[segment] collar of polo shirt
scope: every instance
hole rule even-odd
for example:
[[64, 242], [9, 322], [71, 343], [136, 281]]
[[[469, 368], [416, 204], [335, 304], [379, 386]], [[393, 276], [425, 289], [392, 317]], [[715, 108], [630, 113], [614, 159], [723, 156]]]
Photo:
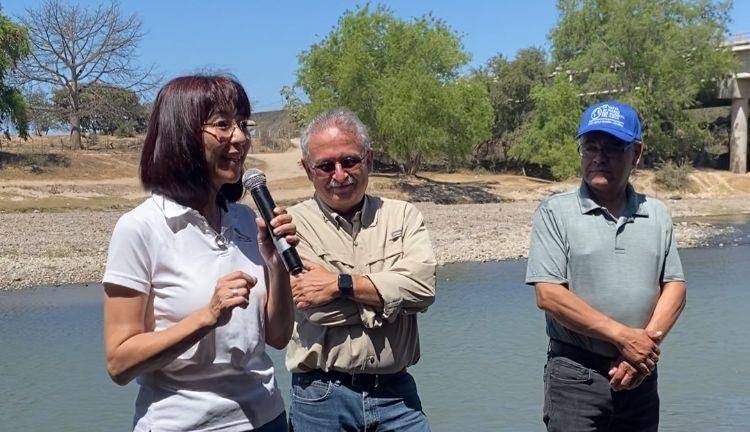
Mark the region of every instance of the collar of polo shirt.
[[[594, 200], [594, 196], [587, 184], [582, 180], [578, 193], [580, 210], [582, 214], [586, 214], [603, 207]], [[627, 214], [648, 217], [649, 214], [647, 209], [643, 206], [643, 202], [640, 202], [638, 197], [632, 185], [628, 182], [626, 191], [627, 197]]]
[[152, 198], [157, 205], [162, 211], [165, 217], [169, 219], [176, 218], [183, 216], [193, 211], [197, 211], [189, 207], [180, 204], [176, 202], [165, 196], [158, 194], [152, 194]]
[[[165, 196], [156, 193], [152, 193], [152, 198], [157, 205], [162, 211], [164, 215], [167, 219], [171, 219], [180, 217], [190, 213], [201, 214], [198, 210], [183, 205], [176, 202]], [[220, 204], [219, 208], [222, 213], [222, 219], [228, 217], [234, 219], [234, 218], [227, 208], [223, 208]]]

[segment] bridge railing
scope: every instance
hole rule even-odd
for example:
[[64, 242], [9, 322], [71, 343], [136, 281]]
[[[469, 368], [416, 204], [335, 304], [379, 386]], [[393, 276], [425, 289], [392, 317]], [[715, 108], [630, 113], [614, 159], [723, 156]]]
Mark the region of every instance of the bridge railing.
[[727, 45], [734, 45], [746, 43], [750, 43], [750, 32], [744, 32], [742, 33], [738, 33], [730, 35], [727, 39]]

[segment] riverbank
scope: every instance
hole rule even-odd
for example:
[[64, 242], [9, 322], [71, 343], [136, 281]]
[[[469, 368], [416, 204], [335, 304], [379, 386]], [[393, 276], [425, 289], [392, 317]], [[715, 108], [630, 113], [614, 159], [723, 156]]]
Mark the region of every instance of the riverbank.
[[[0, 213], [0, 270], [0, 290], [20, 289], [32, 286], [91, 282], [100, 280], [105, 265], [108, 245], [112, 230], [123, 211], [101, 211], [82, 210], [56, 213]], [[415, 203], [424, 216], [440, 264], [456, 262], [494, 261], [523, 258], [527, 256], [532, 215], [539, 201], [535, 199], [481, 204], [438, 204], [429, 202]], [[724, 198], [691, 198], [676, 200], [665, 199], [676, 220], [675, 227], [679, 247], [685, 248], [705, 246], [714, 237], [730, 238], [737, 229], [706, 221], [703, 217], [737, 214], [750, 214], [750, 199]]]
[[[138, 179], [138, 151], [129, 144], [102, 150], [70, 151], [51, 146], [41, 147], [17, 142], [0, 153], [0, 215], [0, 289], [18, 289], [30, 286], [93, 282], [101, 279], [112, 229], [121, 214], [144, 200], [148, 195], [140, 186]], [[466, 170], [454, 172], [421, 172], [419, 176], [401, 176], [395, 173], [372, 173], [368, 188], [371, 194], [414, 202], [423, 213], [439, 263], [495, 261], [522, 258], [527, 256], [532, 215], [540, 200], [554, 193], [571, 189], [580, 182], [575, 179], [557, 183], [541, 179], [506, 173]], [[694, 170], [690, 175], [692, 186], [679, 192], [667, 191], [659, 186], [652, 171], [640, 169], [631, 177], [637, 191], [663, 199], [675, 216], [678, 245], [683, 248], [705, 246], [714, 238], [732, 238], [733, 228], [699, 219], [703, 216], [750, 214], [750, 175], [739, 175], [717, 170]], [[299, 163], [298, 140], [291, 140], [288, 150], [278, 153], [252, 153], [246, 161], [246, 166], [264, 170], [268, 183], [278, 204], [289, 205], [311, 196], [313, 189]]]

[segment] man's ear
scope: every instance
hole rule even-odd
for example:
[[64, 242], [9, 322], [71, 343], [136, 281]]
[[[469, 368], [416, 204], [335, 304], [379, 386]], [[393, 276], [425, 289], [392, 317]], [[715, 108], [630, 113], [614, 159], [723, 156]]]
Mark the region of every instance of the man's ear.
[[366, 164], [368, 173], [372, 172], [374, 163], [374, 154], [372, 150], [373, 149], [367, 149], [366, 154]]
[[645, 144], [642, 142], [640, 142], [635, 144], [635, 149], [633, 163], [633, 167], [637, 167], [645, 150]]
[[310, 170], [304, 158], [300, 160], [300, 165], [302, 166], [306, 173], [308, 180], [312, 181], [313, 179], [311, 173], [311, 168]]

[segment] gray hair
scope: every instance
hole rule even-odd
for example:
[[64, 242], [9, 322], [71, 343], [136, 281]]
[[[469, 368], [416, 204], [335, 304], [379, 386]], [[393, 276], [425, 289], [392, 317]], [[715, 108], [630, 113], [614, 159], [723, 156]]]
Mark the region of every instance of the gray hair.
[[345, 132], [352, 134], [364, 149], [370, 150], [372, 147], [367, 128], [353, 111], [343, 108], [335, 108], [323, 112], [317, 115], [308, 125], [302, 133], [300, 141], [300, 146], [303, 158], [307, 158], [309, 149], [308, 148], [310, 137], [331, 127], [336, 127]]

